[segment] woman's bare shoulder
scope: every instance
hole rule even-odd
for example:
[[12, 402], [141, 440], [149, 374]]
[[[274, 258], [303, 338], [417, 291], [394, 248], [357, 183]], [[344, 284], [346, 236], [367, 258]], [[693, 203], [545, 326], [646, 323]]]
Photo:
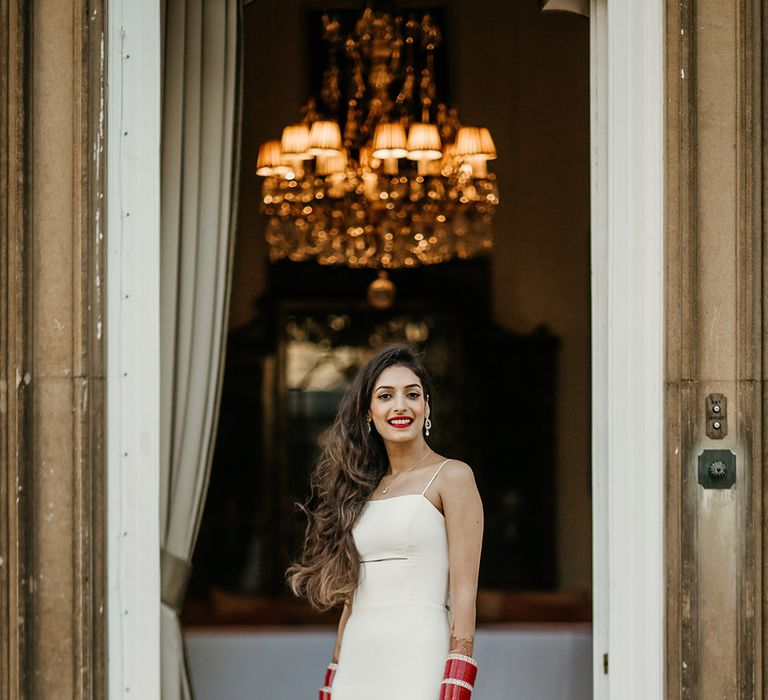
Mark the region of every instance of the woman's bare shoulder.
[[[483, 522], [483, 503], [475, 479], [474, 472], [467, 462], [452, 459], [444, 465], [440, 475], [442, 479], [439, 486], [439, 494], [443, 511], [446, 516], [449, 530], [456, 525], [470, 521], [479, 523]], [[451, 514], [459, 514], [459, 520], [452, 519]]]
[[478, 490], [475, 479], [474, 472], [468, 463], [457, 459], [452, 459], [445, 463], [440, 473], [438, 491], [443, 502], [466, 498], [468, 496], [479, 496]]
[[463, 487], [475, 485], [475, 481], [474, 472], [468, 463], [460, 460], [451, 458], [445, 464], [441, 472], [443, 479], [443, 483], [456, 486]]

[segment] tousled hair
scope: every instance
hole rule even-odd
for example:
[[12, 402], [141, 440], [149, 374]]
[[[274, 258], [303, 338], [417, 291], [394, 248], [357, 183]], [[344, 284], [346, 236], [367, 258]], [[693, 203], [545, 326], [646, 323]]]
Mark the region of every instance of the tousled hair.
[[317, 610], [324, 611], [350, 600], [358, 584], [360, 558], [352, 536], [352, 529], [358, 519], [367, 500], [388, 469], [388, 459], [382, 439], [376, 430], [368, 431], [367, 419], [376, 380], [390, 366], [403, 366], [413, 371], [420, 379], [431, 412], [433, 382], [415, 346], [403, 343], [386, 346], [370, 358], [360, 370], [340, 403], [334, 421], [319, 437], [320, 454], [314, 465], [310, 478], [310, 494], [304, 503], [296, 504], [308, 518], [301, 555], [287, 568], [286, 577], [289, 588], [296, 596], [303, 597]]

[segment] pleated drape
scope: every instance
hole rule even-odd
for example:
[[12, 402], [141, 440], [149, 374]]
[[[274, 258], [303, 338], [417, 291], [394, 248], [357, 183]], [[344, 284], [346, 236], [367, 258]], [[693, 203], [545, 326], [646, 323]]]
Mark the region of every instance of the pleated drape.
[[207, 489], [219, 403], [232, 267], [239, 131], [241, 64], [239, 0], [165, 0], [163, 7], [163, 88], [161, 179], [161, 453], [160, 513], [162, 602], [161, 637], [162, 700], [188, 699], [192, 697], [178, 612], [181, 607]]

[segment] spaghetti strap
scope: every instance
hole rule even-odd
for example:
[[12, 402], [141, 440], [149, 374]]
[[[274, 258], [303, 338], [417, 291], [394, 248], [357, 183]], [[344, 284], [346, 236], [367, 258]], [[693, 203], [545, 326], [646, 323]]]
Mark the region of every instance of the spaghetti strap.
[[451, 459], [449, 458], [444, 461], [438, 468], [420, 495], [424, 496], [429, 487], [437, 476], [443, 467]]

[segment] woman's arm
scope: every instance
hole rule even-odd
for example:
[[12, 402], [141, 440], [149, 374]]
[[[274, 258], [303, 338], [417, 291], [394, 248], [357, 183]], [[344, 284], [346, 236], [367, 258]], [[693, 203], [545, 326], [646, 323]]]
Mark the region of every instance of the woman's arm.
[[351, 604], [346, 601], [339, 622], [336, 641], [332, 661], [334, 663], [338, 663], [339, 656], [343, 637], [344, 630], [347, 621], [351, 613]]
[[449, 552], [449, 572], [451, 609], [450, 652], [472, 656], [475, 635], [477, 586], [482, 543], [484, 519], [482, 503], [471, 468], [465, 463], [451, 460], [444, 468], [446, 473], [441, 481], [440, 493], [446, 518]]

